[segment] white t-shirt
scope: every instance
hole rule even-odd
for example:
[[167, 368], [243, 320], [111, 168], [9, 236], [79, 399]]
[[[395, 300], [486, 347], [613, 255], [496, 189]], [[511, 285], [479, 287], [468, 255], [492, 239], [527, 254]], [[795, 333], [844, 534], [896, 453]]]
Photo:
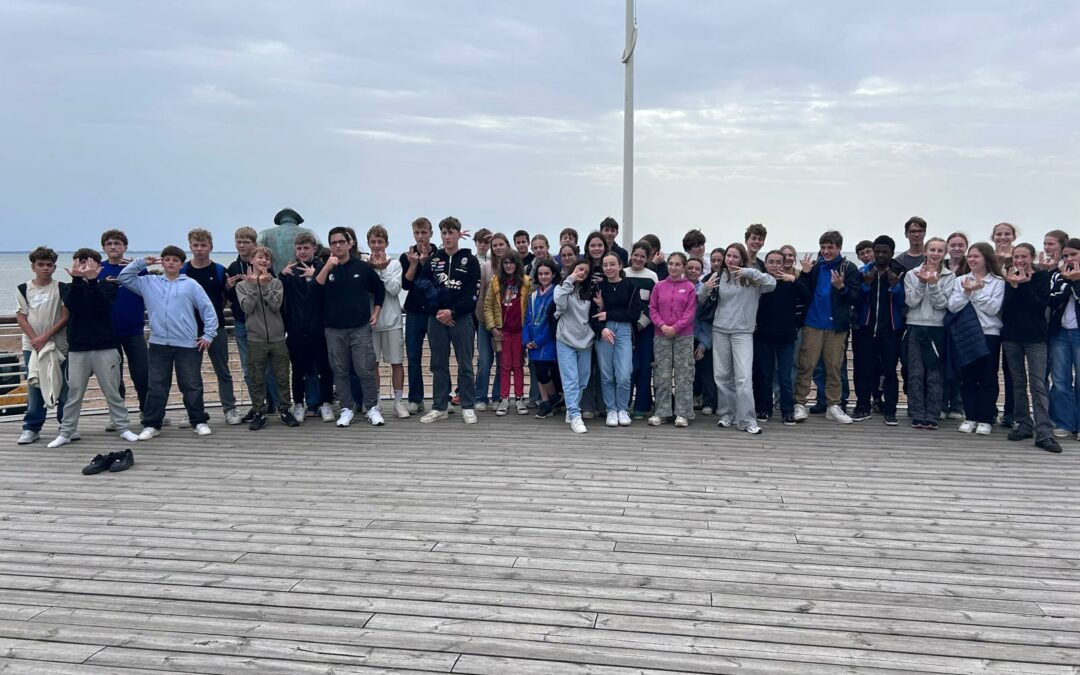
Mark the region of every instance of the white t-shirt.
[[1069, 292], [1070, 297], [1067, 302], [1065, 311], [1062, 317], [1061, 324], [1062, 328], [1069, 329], [1077, 329], [1077, 319], [1074, 300]]
[[[42, 287], [36, 286], [33, 280], [27, 282], [25, 299], [21, 292], [16, 291], [18, 305], [15, 311], [27, 317], [27, 321], [36, 333], [40, 334], [49, 330], [60, 318], [63, 305], [60, 282], [54, 279], [47, 285]], [[60, 352], [66, 354], [68, 348], [66, 327], [54, 336], [53, 340]], [[22, 349], [27, 352], [32, 349], [29, 336], [22, 334]]]

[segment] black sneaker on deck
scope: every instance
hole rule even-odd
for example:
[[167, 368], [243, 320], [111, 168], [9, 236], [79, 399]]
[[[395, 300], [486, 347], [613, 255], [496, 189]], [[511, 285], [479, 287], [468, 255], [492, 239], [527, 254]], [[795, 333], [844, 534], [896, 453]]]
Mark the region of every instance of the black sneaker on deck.
[[266, 425], [266, 418], [264, 413], [259, 412], [253, 414], [249, 424], [249, 430], [260, 430]]
[[540, 401], [538, 411], [534, 416], [538, 419], [543, 419], [552, 416], [554, 412], [553, 404], [549, 401]]
[[241, 423], [248, 423], [252, 422], [256, 414], [255, 410], [253, 408], [248, 410], [248, 411], [241, 419]]
[[863, 421], [872, 417], [870, 409], [856, 406], [851, 415], [851, 419], [854, 421]]
[[897, 426], [898, 422], [895, 413], [884, 414], [884, 423], [889, 426]]
[[123, 452], [115, 453], [117, 456], [107, 469], [111, 472], [120, 472], [130, 468], [135, 464], [133, 453], [130, 449], [125, 449]]
[[758, 412], [756, 415], [756, 419], [761, 422], [767, 422], [770, 418], [769, 413], [765, 412]]
[[923, 423], [923, 429], [933, 431], [937, 431], [939, 428], [939, 423], [935, 420], [925, 420]]
[[788, 413], [783, 415], [783, 424], [786, 426], [796, 426], [796, 421], [792, 413]]
[[290, 410], [285, 410], [280, 413], [279, 418], [280, 416], [281, 423], [289, 427], [296, 427], [300, 425], [299, 421], [295, 417]]
[[1035, 446], [1043, 450], [1054, 453], [1062, 453], [1062, 448], [1054, 437], [1047, 437], [1036, 441]]
[[82, 474], [87, 475], [94, 475], [102, 472], [108, 470], [111, 465], [121, 453], [114, 452], [106, 455], [99, 454], [94, 457], [89, 464], [82, 469]]
[[819, 401], [809, 408], [809, 414], [824, 414], [827, 410], [828, 406], [826, 402]]
[[1034, 436], [1033, 432], [1019, 427], [1011, 429], [1007, 436], [1008, 440], [1013, 441], [1021, 441], [1035, 437]]

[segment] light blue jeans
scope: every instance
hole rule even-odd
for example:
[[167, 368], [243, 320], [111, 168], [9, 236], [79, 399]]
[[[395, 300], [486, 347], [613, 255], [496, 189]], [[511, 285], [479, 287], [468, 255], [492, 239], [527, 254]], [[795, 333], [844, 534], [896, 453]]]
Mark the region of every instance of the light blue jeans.
[[[1051, 384], [1049, 393], [1051, 417], [1055, 427], [1072, 432], [1080, 431], [1080, 329], [1062, 329], [1050, 337], [1050, 350]], [[1038, 374], [1029, 374], [1030, 378]]]
[[580, 402], [582, 393], [588, 381], [592, 363], [592, 352], [590, 348], [577, 350], [562, 342], [556, 341], [559, 371], [562, 381], [567, 414], [570, 419], [581, 416]]
[[632, 349], [632, 327], [629, 323], [608, 321], [605, 327], [615, 335], [614, 345], [609, 343], [601, 337], [597, 339], [595, 347], [601, 374], [601, 388], [605, 406], [608, 412], [629, 412], [629, 404], [633, 364]]

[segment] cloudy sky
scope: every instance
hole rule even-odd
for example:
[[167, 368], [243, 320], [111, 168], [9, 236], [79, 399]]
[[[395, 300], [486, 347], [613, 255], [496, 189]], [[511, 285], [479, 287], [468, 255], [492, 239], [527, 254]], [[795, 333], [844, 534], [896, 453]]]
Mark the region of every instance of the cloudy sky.
[[[48, 0], [0, 0], [0, 195], [7, 218], [3, 249], [19, 251], [47, 241], [60, 249], [94, 243], [104, 227], [124, 227], [136, 248], [157, 248], [198, 225], [213, 230], [225, 250], [236, 226], [266, 227], [279, 207], [294, 206], [323, 234], [329, 226], [387, 224], [394, 245], [403, 244], [413, 217], [456, 215], [468, 226], [555, 233], [567, 224], [587, 231], [608, 214], [621, 219], [624, 3], [617, 0], [337, 0], [284, 1], [190, 0], [63, 2]], [[887, 2], [638, 0], [635, 235], [656, 232], [671, 250], [689, 227], [700, 227], [717, 245], [738, 239], [750, 221], [767, 225], [770, 243], [813, 247], [821, 230], [837, 226], [850, 241], [888, 231], [898, 237], [908, 216], [923, 215], [937, 234], [959, 229], [984, 238], [996, 221], [1011, 220], [1032, 240], [1053, 227], [1080, 230], [1080, 3], [979, 0]]]

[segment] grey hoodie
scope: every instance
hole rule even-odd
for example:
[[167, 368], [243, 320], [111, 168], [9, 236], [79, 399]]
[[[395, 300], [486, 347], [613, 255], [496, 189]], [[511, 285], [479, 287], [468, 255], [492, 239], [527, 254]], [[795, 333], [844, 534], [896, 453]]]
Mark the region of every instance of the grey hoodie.
[[577, 292], [577, 288], [572, 279], [568, 279], [554, 289], [554, 303], [556, 307], [556, 316], [558, 320], [556, 335], [557, 340], [576, 350], [590, 349], [595, 339], [595, 334], [589, 323], [591, 305], [591, 301], [581, 299]]
[[[753, 283], [744, 286], [740, 280], [718, 271], [719, 281], [716, 288], [718, 292], [718, 302], [712, 325], [714, 330], [721, 333], [753, 333], [756, 327], [758, 303], [761, 294], [772, 292], [776, 287], [776, 279], [753, 267], [745, 267], [740, 274]], [[708, 296], [709, 288], [704, 285], [698, 294], [699, 302]]]
[[905, 301], [907, 308], [906, 323], [910, 325], [942, 327], [948, 306], [948, 300], [956, 285], [955, 273], [942, 265], [938, 280], [934, 285], [928, 285], [916, 277], [919, 266], [904, 274], [904, 287]]

